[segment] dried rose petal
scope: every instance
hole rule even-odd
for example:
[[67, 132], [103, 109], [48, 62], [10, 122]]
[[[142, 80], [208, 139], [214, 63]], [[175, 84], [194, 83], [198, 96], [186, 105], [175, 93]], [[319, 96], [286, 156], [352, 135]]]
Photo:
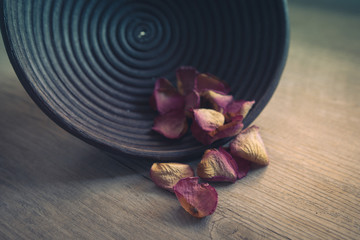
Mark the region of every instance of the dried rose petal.
[[190, 92], [190, 93], [185, 96], [185, 111], [188, 112], [193, 109], [199, 108], [200, 104], [200, 96], [198, 92], [194, 90]]
[[230, 92], [230, 88], [229, 87], [226, 83], [215, 76], [209, 74], [201, 73], [203, 74], [199, 74], [196, 79], [196, 90], [199, 92], [201, 92], [205, 90], [215, 90], [222, 93], [226, 94]]
[[180, 179], [188, 177], [192, 177], [194, 176], [194, 172], [192, 168], [187, 164], [175, 163], [154, 163], [151, 168], [150, 171], [150, 176], [152, 180], [156, 185], [169, 191], [173, 192], [173, 188], [174, 186]]
[[237, 169], [237, 178], [240, 179], [246, 176], [249, 171], [251, 167], [251, 162], [238, 157], [235, 157], [230, 154], [230, 148], [228, 147], [220, 147], [219, 150], [220, 152], [221, 150], [224, 155], [228, 154], [235, 162], [236, 164], [237, 165], [233, 167]]
[[231, 154], [234, 158], [237, 157], [253, 162], [260, 165], [268, 165], [269, 161], [267, 153], [263, 142], [261, 137], [259, 133], [259, 127], [253, 126], [248, 128], [244, 130], [231, 142], [230, 147]]
[[242, 116], [238, 116], [234, 118], [233, 117], [232, 121], [218, 128], [213, 132], [210, 133], [210, 136], [213, 136], [216, 140], [227, 137], [231, 137], [236, 135], [240, 133], [243, 127], [243, 125], [242, 120], [243, 120]]
[[186, 132], [188, 128], [188, 126], [185, 114], [183, 110], [178, 110], [180, 111], [174, 111], [166, 113], [162, 115], [157, 116], [154, 121], [154, 126], [151, 128], [168, 138], [172, 139], [176, 139], [182, 137]]
[[240, 179], [246, 176], [249, 171], [251, 167], [251, 162], [241, 158], [237, 157], [233, 157], [238, 167], [237, 175], [238, 179]]
[[234, 158], [231, 155], [228, 148], [223, 147], [219, 147], [218, 151], [223, 155], [225, 156], [229, 163], [232, 167], [233, 169], [237, 170], [238, 167], [236, 162]]
[[218, 195], [215, 189], [207, 183], [198, 184], [199, 177], [188, 177], [188, 178], [184, 178], [178, 181], [174, 187], [174, 191], [182, 207], [190, 214], [195, 217], [201, 218], [212, 214], [216, 210], [218, 199]]
[[191, 126], [192, 136], [193, 134], [194, 138], [205, 145], [209, 145], [215, 141], [223, 138], [230, 137], [234, 136], [241, 132], [243, 125], [242, 120], [242, 116], [236, 116], [231, 122], [221, 126], [211, 131], [204, 129], [199, 123], [199, 122], [194, 120]]
[[202, 129], [196, 121], [193, 121], [191, 125], [191, 131], [194, 138], [200, 142], [205, 145], [209, 145], [213, 142], [213, 138], [209, 135], [209, 131], [206, 131]]
[[252, 107], [254, 105], [255, 101], [251, 101], [239, 100], [238, 101], [234, 101], [227, 105], [225, 112], [226, 112], [226, 118], [227, 120], [239, 115], [242, 115], [244, 119]]
[[205, 131], [211, 131], [216, 129], [224, 124], [225, 120], [225, 118], [223, 114], [211, 109], [206, 109], [203, 108], [199, 109], [194, 109], [193, 112], [194, 117], [194, 121], [197, 122], [201, 129]]
[[185, 104], [185, 100], [184, 98], [176, 89], [170, 82], [170, 81], [164, 78], [161, 78], [156, 81], [154, 90], [152, 95], [150, 101], [151, 106], [161, 114], [164, 114], [171, 111], [183, 109]]
[[195, 89], [195, 84], [196, 86], [195, 80], [198, 74], [199, 74], [197, 70], [193, 67], [187, 66], [183, 66], [181, 67], [180, 67], [176, 70], [177, 86], [180, 93], [185, 96], [186, 95], [190, 93]]
[[197, 174], [199, 177], [208, 181], [236, 182], [238, 174], [237, 173], [237, 165], [235, 161], [230, 154], [226, 152], [223, 148], [218, 149], [220, 150], [214, 149], [206, 150], [197, 168]]
[[213, 109], [219, 112], [224, 113], [224, 112], [229, 104], [232, 102], [233, 102], [233, 96], [224, 94], [223, 93], [212, 90], [205, 90], [201, 93], [202, 101], [203, 103], [204, 101], [204, 105], [208, 106]]

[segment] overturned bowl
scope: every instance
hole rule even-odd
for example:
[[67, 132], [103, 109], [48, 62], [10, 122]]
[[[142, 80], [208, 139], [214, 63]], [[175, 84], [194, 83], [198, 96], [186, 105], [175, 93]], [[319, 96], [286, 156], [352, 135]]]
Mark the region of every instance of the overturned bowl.
[[[98, 147], [116, 154], [161, 160], [174, 160], [187, 159], [200, 156], [207, 147], [198, 142], [188, 133], [181, 140], [169, 140], [151, 130], [156, 113], [149, 107], [149, 99], [157, 78], [164, 77], [175, 83], [175, 68], [184, 65], [193, 66], [201, 72], [212, 73], [227, 82], [232, 90], [231, 94], [238, 99], [255, 100], [256, 103], [243, 122], [247, 127], [260, 113], [270, 99], [278, 83], [286, 61], [289, 40], [286, 0], [240, 0], [228, 1], [206, 0], [185, 0], [181, 1], [161, 0], [114, 1], [110, 0], [51, 0], [47, 1], [37, 0], [0, 0], [1, 29], [8, 55], [18, 77], [30, 96], [49, 117], [66, 130], [85, 141]], [[213, 146], [225, 144], [229, 139], [216, 141]]]

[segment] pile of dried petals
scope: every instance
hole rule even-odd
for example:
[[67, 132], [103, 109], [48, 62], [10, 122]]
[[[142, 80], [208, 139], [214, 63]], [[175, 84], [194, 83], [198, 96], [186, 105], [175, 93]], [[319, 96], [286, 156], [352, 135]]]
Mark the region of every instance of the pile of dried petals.
[[197, 177], [190, 165], [179, 163], [153, 163], [150, 172], [150, 177], [156, 185], [169, 191], [174, 192], [182, 207], [193, 216], [200, 218], [210, 215], [215, 211], [218, 201], [217, 191], [207, 183], [198, 183], [200, 177], [203, 181], [218, 182], [229, 182], [233, 183], [237, 180], [245, 177], [253, 164], [264, 166], [269, 165], [269, 160], [257, 126], [253, 126], [243, 130], [242, 121], [256, 101], [235, 100], [228, 94], [230, 90], [226, 83], [209, 74], [200, 74], [194, 67], [180, 67], [176, 72], [178, 90], [165, 78], [158, 79], [150, 102], [153, 108], [159, 112], [159, 116], [155, 118], [153, 129], [168, 138], [173, 139], [182, 137], [188, 129], [187, 117], [192, 119], [191, 131], [194, 137], [203, 144], [207, 145], [221, 138], [236, 136], [232, 141], [229, 148], [210, 149], [205, 152], [196, 169]]
[[177, 90], [168, 79], [161, 78], [156, 81], [154, 90], [150, 100], [151, 106], [160, 114], [155, 118], [153, 129], [164, 136], [171, 139], [176, 139], [182, 137], [187, 131], [189, 127], [187, 118], [192, 119], [191, 130], [194, 138], [205, 145], [209, 145], [215, 141], [227, 137], [231, 137], [236, 135], [242, 130], [243, 126], [242, 121], [256, 101], [234, 100], [232, 95], [228, 95], [230, 89], [225, 82], [210, 74], [204, 73], [199, 73], [194, 67], [184, 66], [176, 69], [177, 85]]
[[216, 190], [207, 183], [197, 183], [200, 177], [203, 181], [216, 182], [229, 182], [233, 183], [237, 180], [245, 177], [253, 164], [264, 166], [269, 165], [269, 159], [257, 126], [252, 126], [240, 132], [230, 144], [229, 148], [210, 149], [205, 152], [197, 166], [196, 172], [198, 177], [196, 177], [194, 172], [190, 165], [181, 163], [154, 163], [151, 168], [150, 172], [150, 176], [154, 183], [158, 186], [169, 191], [174, 192], [181, 205], [187, 212], [196, 217], [201, 218], [209, 215], [213, 213], [217, 206], [218, 198]]

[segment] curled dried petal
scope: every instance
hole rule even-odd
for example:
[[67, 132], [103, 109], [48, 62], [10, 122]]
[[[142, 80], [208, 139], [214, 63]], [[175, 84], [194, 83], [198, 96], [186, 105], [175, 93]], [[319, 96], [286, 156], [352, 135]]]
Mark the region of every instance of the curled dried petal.
[[206, 183], [198, 183], [199, 177], [187, 177], [189, 178], [184, 178], [178, 181], [174, 187], [174, 191], [182, 207], [189, 213], [193, 216], [200, 218], [210, 215], [216, 210], [218, 199], [218, 195], [216, 191], [213, 187]]
[[188, 177], [192, 177], [194, 176], [194, 172], [192, 168], [187, 164], [175, 163], [154, 163], [151, 168], [150, 171], [150, 176], [152, 180], [156, 185], [169, 191], [173, 192], [173, 188], [174, 186], [180, 179]]
[[218, 78], [217, 77], [207, 73], [201, 73], [203, 74], [199, 74], [196, 79], [196, 89], [199, 93], [200, 92], [207, 90], [215, 90], [222, 93], [226, 94], [230, 92], [230, 89], [226, 82], [223, 81]]
[[223, 93], [212, 90], [206, 90], [201, 93], [202, 98], [202, 102], [205, 102], [204, 105], [208, 106], [213, 109], [219, 112], [224, 113], [224, 110], [225, 112], [227, 106], [232, 102], [233, 102], [233, 96], [224, 94]]
[[197, 168], [197, 175], [201, 178], [210, 181], [235, 182], [237, 179], [237, 165], [235, 161], [230, 154], [226, 152], [223, 148], [218, 149], [220, 150], [214, 149], [210, 149], [205, 152]]
[[170, 81], [164, 78], [161, 78], [156, 81], [154, 90], [152, 95], [150, 101], [151, 106], [161, 114], [164, 114], [171, 111], [183, 109], [185, 104], [185, 100], [184, 98], [176, 89], [170, 82]]
[[243, 120], [242, 116], [237, 116], [230, 122], [224, 125], [219, 127], [214, 131], [210, 133], [210, 136], [212, 136], [217, 139], [216, 140], [227, 137], [231, 137], [236, 135], [240, 133], [243, 127], [243, 125], [242, 120]]
[[235, 157], [230, 154], [230, 149], [229, 147], [225, 148], [224, 147], [220, 147], [219, 150], [220, 151], [225, 155], [227, 154], [229, 159], [229, 155], [235, 162], [235, 165], [232, 166], [236, 169], [238, 179], [241, 179], [245, 177], [249, 171], [251, 167], [251, 162], [238, 157]]
[[208, 131], [203, 128], [199, 125], [197, 121], [193, 121], [191, 128], [192, 133], [195, 139], [204, 144], [204, 145], [208, 145], [214, 142], [215, 141], [223, 138], [230, 137], [234, 136], [241, 132], [241, 131], [243, 127], [242, 118], [243, 117], [239, 116], [231, 120], [233, 121], [224, 125], [220, 126], [214, 130], [210, 131]]
[[[194, 90], [185, 96], [185, 110], [187, 113], [194, 109], [195, 109], [199, 108], [200, 104], [200, 96], [198, 92]], [[188, 114], [190, 115], [192, 114]]]
[[232, 167], [232, 168], [236, 170], [238, 167], [236, 162], [232, 156], [231, 155], [228, 148], [223, 147], [219, 147], [218, 151], [223, 155], [224, 155], [227, 160]]
[[237, 175], [238, 179], [240, 179], [246, 176], [249, 171], [251, 167], [251, 162], [241, 158], [237, 157], [233, 157], [234, 161], [235, 160], [238, 167]]
[[193, 67], [187, 66], [183, 66], [181, 67], [180, 67], [176, 70], [177, 86], [180, 93], [185, 96], [186, 95], [190, 93], [195, 89], [195, 84], [196, 86], [195, 80], [198, 74], [199, 74], [197, 70]]
[[230, 146], [231, 156], [242, 158], [260, 165], [269, 165], [269, 159], [263, 142], [261, 137], [259, 133], [259, 127], [254, 125], [244, 130], [231, 142]]
[[225, 118], [223, 114], [211, 109], [207, 109], [201, 108], [202, 109], [197, 109], [193, 110], [194, 118], [194, 122], [197, 122], [198, 124], [201, 128], [202, 129], [206, 131], [211, 131], [216, 129], [224, 124], [225, 120]]
[[191, 125], [191, 131], [194, 138], [200, 142], [205, 145], [210, 145], [213, 141], [212, 137], [209, 135], [209, 131], [206, 131], [202, 129], [196, 121], [193, 121]]
[[244, 119], [245, 118], [252, 107], [254, 105], [255, 101], [251, 101], [239, 100], [238, 101], [234, 101], [227, 105], [225, 112], [226, 112], [226, 118], [227, 120], [239, 115], [242, 115]]
[[182, 137], [186, 132], [188, 128], [188, 126], [185, 114], [183, 110], [178, 110], [180, 111], [174, 111], [166, 113], [162, 115], [157, 116], [154, 121], [154, 126], [151, 128], [164, 136], [171, 139], [176, 139]]

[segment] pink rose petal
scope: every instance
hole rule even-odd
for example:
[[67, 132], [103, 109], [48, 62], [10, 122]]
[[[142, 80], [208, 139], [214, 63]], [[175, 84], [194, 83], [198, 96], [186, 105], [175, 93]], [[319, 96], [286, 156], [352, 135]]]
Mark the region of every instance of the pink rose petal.
[[208, 181], [229, 182], [236, 182], [238, 174], [238, 169], [237, 165], [235, 161], [230, 154], [226, 152], [223, 148], [218, 149], [220, 150], [214, 149], [206, 150], [197, 168], [197, 175], [203, 179]]
[[234, 136], [241, 132], [243, 125], [242, 120], [242, 116], [238, 116], [232, 120], [233, 121], [224, 125], [220, 126], [213, 130], [209, 130], [201, 126], [198, 121], [194, 120], [192, 123], [191, 128], [192, 134], [197, 140], [205, 145], [208, 145], [220, 139]]
[[235, 165], [232, 166], [237, 169], [237, 178], [240, 179], [245, 177], [249, 171], [251, 167], [251, 162], [241, 158], [232, 156], [230, 153], [230, 148], [228, 147], [220, 147], [219, 150], [220, 151], [225, 155], [227, 154], [228, 158], [229, 156], [235, 161]]
[[194, 121], [197, 122], [200, 127], [205, 131], [211, 131], [216, 129], [224, 124], [225, 120], [225, 118], [223, 114], [211, 109], [206, 109], [203, 108], [199, 109], [194, 109], [193, 112], [194, 117]]
[[244, 159], [237, 157], [232, 158], [236, 161], [238, 167], [238, 171], [237, 175], [238, 179], [244, 178], [246, 176], [249, 171], [251, 167], [251, 162]]
[[227, 123], [224, 125], [217, 128], [214, 133], [210, 133], [210, 135], [214, 137], [215, 140], [221, 139], [223, 138], [235, 136], [240, 133], [243, 127], [243, 125], [242, 120], [243, 120], [242, 116], [238, 116], [234, 118], [233, 118], [231, 122]]
[[185, 96], [185, 110], [187, 113], [194, 109], [196, 109], [200, 107], [200, 96], [198, 92], [194, 90]]
[[171, 111], [183, 109], [185, 104], [185, 100], [184, 98], [176, 89], [170, 82], [170, 81], [164, 78], [161, 78], [156, 81], [154, 90], [152, 95], [150, 101], [151, 106], [161, 114], [164, 114]]
[[174, 186], [180, 179], [188, 177], [192, 177], [194, 176], [194, 172], [192, 168], [187, 164], [175, 163], [154, 163], [151, 168], [150, 171], [150, 176], [153, 181], [156, 185], [169, 191], [173, 192], [173, 188]]
[[202, 218], [206, 216], [211, 215], [216, 209], [218, 201], [218, 195], [215, 189], [207, 183], [198, 184], [199, 177], [188, 177], [188, 178], [184, 178], [178, 181], [174, 187], [174, 191], [182, 207], [189, 213], [193, 216], [198, 218]]
[[226, 83], [215, 76], [214, 76], [210, 74], [201, 73], [203, 74], [199, 74], [196, 79], [196, 90], [199, 92], [201, 92], [205, 90], [214, 90], [226, 94], [230, 92], [230, 88], [229, 87]]
[[194, 138], [200, 142], [205, 145], [209, 145], [213, 142], [213, 138], [209, 135], [209, 131], [206, 131], [202, 129], [196, 121], [193, 121], [191, 125], [191, 131]]
[[193, 67], [187, 66], [184, 66], [180, 67], [176, 70], [177, 86], [180, 93], [185, 96], [192, 92], [195, 88], [195, 80], [198, 74], [199, 74], [197, 70]]
[[204, 90], [201, 94], [202, 100], [202, 104], [219, 112], [224, 113], [228, 105], [233, 102], [233, 96], [224, 94], [223, 93], [212, 90]]
[[185, 114], [183, 110], [178, 110], [180, 111], [174, 111], [166, 113], [162, 115], [157, 116], [154, 121], [154, 125], [152, 129], [158, 132], [168, 138], [172, 139], [176, 139], [182, 137], [186, 132], [188, 128], [188, 126]]
[[223, 147], [219, 147], [218, 151], [223, 155], [224, 155], [229, 163], [233, 169], [237, 170], [238, 166], [235, 160], [231, 155], [229, 151], [230, 150]]
[[238, 101], [234, 101], [232, 102], [228, 105], [227, 106], [225, 111], [226, 113], [225, 115], [227, 120], [228, 120], [236, 116], [241, 115], [242, 115], [244, 119], [252, 107], [254, 105], [255, 101], [251, 101], [239, 100]]

